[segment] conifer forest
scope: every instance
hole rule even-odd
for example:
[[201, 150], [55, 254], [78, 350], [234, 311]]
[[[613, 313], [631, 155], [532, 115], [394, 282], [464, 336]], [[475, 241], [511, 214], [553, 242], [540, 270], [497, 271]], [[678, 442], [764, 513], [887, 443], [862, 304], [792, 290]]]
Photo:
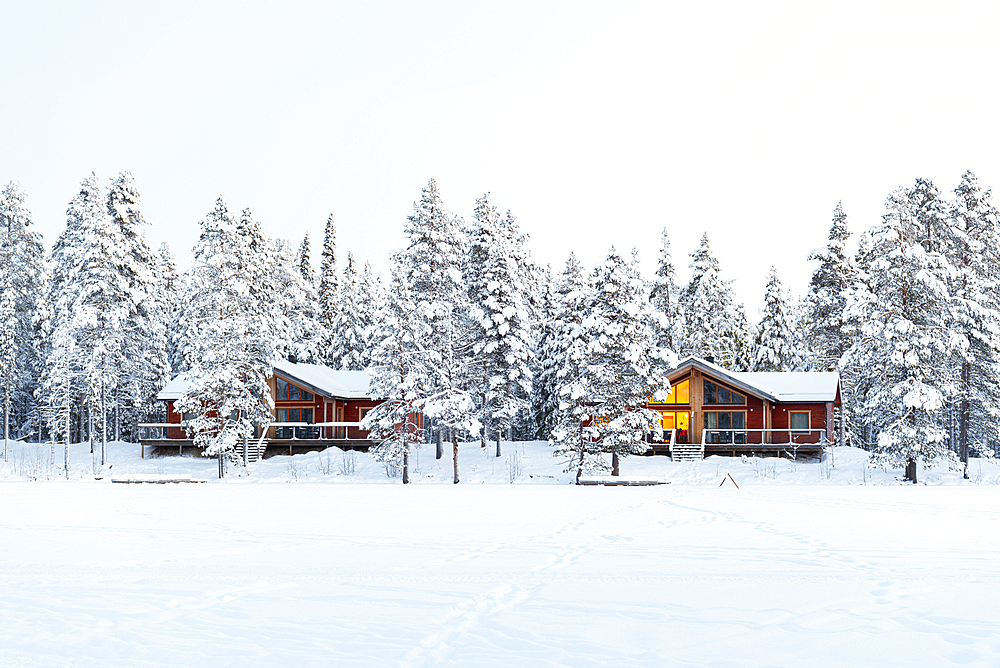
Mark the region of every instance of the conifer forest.
[[[29, 198], [16, 182], [0, 191], [0, 357], [4, 442], [21, 439], [43, 443], [135, 441], [139, 424], [163, 417], [155, 394], [177, 373], [195, 380], [177, 406], [193, 415], [188, 427], [210, 454], [229, 451], [272, 416], [264, 397], [273, 360], [285, 358], [348, 370], [368, 370], [381, 404], [366, 420], [377, 440], [370, 453], [381, 462], [405, 459], [410, 439], [431, 440], [428, 432], [393, 438], [408, 415], [418, 411], [451, 440], [478, 440], [499, 452], [503, 440], [546, 440], [586, 471], [603, 464], [603, 455], [640, 453], [657, 416], [642, 403], [669, 390], [666, 372], [687, 356], [702, 357], [732, 371], [840, 371], [846, 439], [889, 465], [993, 456], [1000, 431], [1000, 217], [988, 190], [968, 171], [948, 190], [921, 178], [888, 194], [881, 220], [850, 221], [840, 205], [832, 202], [830, 221], [802, 221], [802, 225], [829, 226], [828, 242], [808, 255], [814, 269], [805, 295], [792, 296], [771, 267], [759, 316], [745, 312], [705, 234], [697, 248], [676, 252], [664, 227], [655, 266], [641, 268], [635, 252], [610, 245], [605, 258], [593, 267], [583, 266], [568, 246], [564, 266], [539, 266], [515, 215], [485, 195], [455, 214], [432, 179], [416, 195], [412, 212], [399, 212], [407, 243], [392, 254], [389, 275], [376, 275], [361, 249], [338, 249], [335, 213], [299, 242], [267, 237], [252, 210], [231, 211], [222, 197], [206, 205], [190, 268], [180, 272], [169, 247], [150, 248], [139, 186], [128, 171], [106, 181], [88, 175], [67, 204], [65, 226], [57, 239], [42, 239], [34, 229]], [[313, 243], [320, 247], [318, 267], [311, 262]]]

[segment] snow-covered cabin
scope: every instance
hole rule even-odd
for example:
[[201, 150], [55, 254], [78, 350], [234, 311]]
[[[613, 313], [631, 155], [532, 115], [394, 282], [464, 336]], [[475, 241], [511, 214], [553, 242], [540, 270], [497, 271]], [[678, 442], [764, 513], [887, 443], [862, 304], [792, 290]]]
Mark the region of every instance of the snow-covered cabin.
[[[323, 365], [281, 361], [274, 364], [269, 386], [274, 403], [274, 426], [270, 427], [267, 437], [270, 442], [308, 440], [319, 446], [321, 441], [335, 441], [339, 444], [366, 445], [368, 433], [357, 425], [371, 409], [381, 403], [379, 399], [373, 398], [370, 388], [371, 378], [367, 372], [335, 370]], [[167, 423], [179, 426], [165, 428], [167, 441], [181, 441], [189, 438], [181, 426], [184, 416], [174, 410], [174, 403], [190, 385], [190, 380], [181, 374], [169, 382], [157, 395], [157, 399], [166, 403]], [[308, 449], [313, 443], [303, 443], [298, 447]]]
[[[824, 444], [833, 444], [835, 415], [840, 405], [839, 373], [833, 372], [733, 372], [701, 358], [691, 357], [684, 360], [668, 374], [672, 390], [666, 401], [648, 403], [647, 407], [660, 412], [665, 443], [703, 446], [702, 454], [730, 454], [793, 451], [803, 454], [817, 454]], [[654, 451], [667, 447], [654, 445]]]

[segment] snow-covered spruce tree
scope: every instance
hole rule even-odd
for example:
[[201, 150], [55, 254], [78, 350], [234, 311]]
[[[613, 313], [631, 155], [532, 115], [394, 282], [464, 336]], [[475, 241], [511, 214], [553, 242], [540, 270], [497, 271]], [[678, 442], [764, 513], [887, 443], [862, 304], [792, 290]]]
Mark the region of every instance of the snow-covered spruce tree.
[[679, 346], [681, 355], [711, 358], [722, 367], [733, 370], [748, 370], [750, 356], [748, 326], [742, 305], [737, 302], [729, 283], [721, 278], [718, 260], [712, 254], [706, 232], [702, 237], [699, 248], [692, 254], [692, 276], [680, 299], [681, 310], [684, 315], [684, 330]]
[[339, 289], [337, 271], [336, 242], [336, 230], [333, 215], [330, 214], [325, 226], [323, 246], [321, 254], [321, 264], [318, 282], [319, 320], [328, 337], [324, 344], [323, 356], [325, 363], [333, 365], [328, 357], [332, 338], [335, 334], [334, 327], [339, 305]]
[[513, 218], [510, 214], [502, 221], [487, 193], [476, 202], [470, 234], [469, 260], [466, 275], [473, 325], [472, 367], [479, 376], [473, 383], [478, 386], [481, 405], [481, 418], [496, 438], [496, 457], [501, 456], [502, 434], [509, 429], [515, 416], [527, 406], [531, 391], [531, 360], [532, 338], [525, 286], [522, 282], [523, 273], [515, 260], [519, 254], [520, 241]]
[[[167, 336], [168, 310], [173, 300], [165, 285], [170, 276], [158, 273], [163, 267], [161, 257], [151, 249], [144, 236], [144, 228], [147, 224], [141, 205], [139, 192], [130, 173], [125, 171], [112, 181], [107, 194], [107, 212], [116, 254], [111, 270], [124, 282], [119, 286], [124, 318], [120, 323], [122, 338], [121, 349], [125, 359], [118, 360], [118, 377], [112, 390], [114, 394], [115, 438], [120, 439], [123, 425], [131, 436], [135, 437], [135, 425], [156, 408], [155, 395], [165, 383], [170, 373]], [[115, 299], [109, 291], [106, 298]]]
[[662, 359], [652, 327], [652, 312], [643, 282], [634, 266], [629, 266], [613, 248], [605, 261], [595, 269], [580, 325], [571, 332], [567, 357], [560, 374], [563, 419], [556, 431], [557, 454], [574, 454], [578, 479], [587, 465], [587, 454], [612, 453], [612, 475], [619, 474], [619, 456], [644, 453], [648, 448], [644, 437], [657, 426], [659, 414], [642, 407], [652, 397], [665, 398], [670, 388], [665, 371], [678, 362], [672, 353], [665, 353], [669, 359]]
[[33, 323], [36, 316], [38, 296], [44, 291], [46, 278], [44, 254], [40, 236], [32, 229], [31, 215], [25, 204], [25, 193], [12, 181], [0, 193], [0, 379], [3, 407], [4, 462], [8, 460], [7, 448], [12, 422], [22, 431], [22, 425], [29, 424], [32, 393], [36, 380], [34, 373], [39, 366], [36, 357]]
[[1000, 280], [1000, 215], [991, 201], [991, 191], [981, 189], [974, 174], [967, 170], [955, 191], [942, 241], [942, 246], [956, 272], [952, 280], [951, 311], [952, 327], [965, 343], [955, 361], [959, 374], [956, 399], [958, 403], [958, 455], [967, 476], [970, 445], [974, 445], [979, 454], [993, 454], [991, 443], [995, 443], [1000, 435]]
[[45, 301], [48, 307], [44, 351], [45, 358], [40, 393], [49, 413], [48, 426], [51, 435], [64, 434], [67, 442], [72, 439], [71, 426], [75, 421], [79, 424], [78, 437], [83, 439], [83, 408], [78, 399], [86, 393], [83, 353], [78, 345], [79, 337], [76, 309], [80, 293], [79, 273], [84, 261], [87, 230], [96, 227], [106, 215], [106, 205], [94, 173], [81, 182], [80, 190], [68, 205], [66, 227], [56, 240], [50, 253], [51, 276]]
[[348, 252], [342, 279], [339, 286], [339, 298], [336, 306], [331, 329], [334, 335], [330, 337], [326, 354], [327, 364], [337, 369], [360, 370], [365, 367], [359, 365], [359, 358], [365, 355], [361, 347], [368, 344], [359, 328], [356, 308], [357, 298], [358, 279], [352, 252]]
[[835, 208], [826, 246], [810, 253], [807, 260], [820, 262], [812, 275], [806, 299], [807, 311], [806, 319], [807, 325], [805, 338], [808, 343], [808, 367], [819, 370], [837, 370], [841, 359], [852, 343], [845, 316], [849, 294], [857, 279], [855, 264], [845, 250], [845, 245], [850, 235], [847, 225], [847, 217], [839, 201]]
[[591, 288], [589, 280], [575, 254], [571, 252], [562, 273], [552, 283], [552, 296], [551, 317], [541, 322], [537, 357], [541, 360], [540, 371], [533, 383], [536, 397], [534, 401], [540, 438], [553, 439], [555, 429], [562, 418], [560, 406], [563, 400], [560, 394], [561, 387], [560, 372], [567, 360], [568, 350], [574, 340], [572, 334], [582, 321], [584, 309], [588, 301]]
[[800, 366], [800, 344], [794, 330], [792, 310], [787, 301], [775, 268], [771, 267], [765, 290], [764, 303], [761, 310], [761, 320], [757, 328], [753, 347], [754, 353], [753, 370], [762, 372], [775, 371], [792, 371]]
[[667, 229], [663, 228], [661, 239], [661, 246], [658, 259], [657, 267], [651, 287], [650, 302], [654, 310], [654, 323], [658, 346], [664, 349], [675, 350], [682, 336], [684, 324], [683, 315], [680, 309], [679, 290], [675, 280], [675, 274]]
[[930, 462], [951, 456], [946, 443], [947, 432], [940, 425], [941, 408], [954, 385], [949, 362], [965, 343], [948, 328], [948, 282], [952, 269], [942, 253], [925, 249], [926, 198], [923, 190], [900, 188], [888, 197], [882, 223], [869, 231], [870, 241], [866, 243], [868, 257], [862, 264], [867, 271], [866, 280], [852, 298], [851, 315], [862, 323], [860, 336], [847, 355], [858, 369], [862, 417], [877, 435], [876, 456], [888, 465], [906, 467], [906, 478], [916, 483], [918, 462]]
[[311, 288], [315, 289], [315, 283], [316, 279], [311, 265], [311, 251], [308, 231], [306, 232], [301, 243], [295, 260], [301, 277], [309, 284]]
[[272, 248], [248, 210], [236, 221], [220, 196], [213, 209], [201, 222], [201, 235], [194, 248], [194, 260], [183, 305], [183, 346], [191, 385], [176, 403], [176, 411], [195, 414], [186, 425], [197, 446], [203, 446], [207, 456], [218, 455], [220, 478], [225, 474], [224, 459], [242, 441], [244, 446], [256, 427], [266, 428], [272, 419], [273, 404], [267, 383], [277, 351], [281, 315], [273, 272], [275, 261]]
[[354, 370], [365, 370], [371, 362], [371, 354], [375, 341], [375, 330], [378, 314], [384, 299], [383, 291], [379, 276], [375, 275], [369, 262], [366, 261], [356, 288], [354, 304], [356, 333], [355, 337], [359, 342], [354, 359], [349, 363]]
[[385, 399], [367, 414], [362, 423], [376, 442], [368, 452], [375, 459], [401, 471], [403, 484], [409, 484], [409, 455], [423, 440], [423, 429], [419, 419], [418, 398], [428, 395], [430, 380], [428, 353], [419, 344], [430, 336], [427, 323], [416, 315], [416, 306], [401, 268], [397, 264], [392, 271], [393, 281], [383, 306], [378, 315], [378, 323], [374, 336], [377, 342], [373, 349], [369, 372], [372, 378], [371, 392]]
[[183, 362], [183, 355], [179, 353], [175, 340], [178, 331], [179, 297], [184, 292], [181, 278], [178, 273], [174, 256], [168, 245], [164, 241], [158, 249], [157, 273], [159, 278], [162, 299], [163, 317], [166, 324], [167, 336], [167, 356], [172, 375], [184, 371]]
[[414, 203], [414, 213], [408, 217], [405, 230], [409, 246], [392, 257], [412, 293], [417, 316], [426, 324], [427, 339], [417, 343], [429, 353], [431, 374], [427, 394], [416, 399], [415, 404], [424, 414], [451, 431], [453, 448], [454, 482], [459, 483], [458, 450], [458, 431], [478, 433], [480, 426], [473, 397], [469, 390], [470, 371], [469, 367], [474, 331], [468, 313], [468, 301], [462, 275], [465, 252], [461, 221], [444, 208], [436, 183], [432, 178], [422, 192], [420, 201]]
[[300, 362], [313, 363], [321, 361], [324, 342], [328, 339], [319, 319], [319, 305], [314, 283], [303, 278], [299, 258], [293, 254], [291, 246], [281, 238], [270, 242], [268, 253], [275, 263], [273, 269], [277, 287], [276, 298], [279, 309], [276, 315], [276, 331], [279, 357], [293, 358]]

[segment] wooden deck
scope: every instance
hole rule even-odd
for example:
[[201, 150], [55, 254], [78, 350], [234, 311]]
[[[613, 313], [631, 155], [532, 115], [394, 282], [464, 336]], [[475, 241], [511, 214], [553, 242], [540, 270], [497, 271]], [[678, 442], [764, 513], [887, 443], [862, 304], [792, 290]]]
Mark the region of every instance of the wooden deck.
[[[337, 447], [344, 450], [355, 450], [367, 452], [372, 442], [366, 439], [267, 439], [264, 458], [280, 455], [300, 454], [313, 451], [321, 451], [331, 447]], [[192, 439], [161, 439], [159, 440], [140, 440], [143, 458], [148, 453], [152, 456], [163, 456], [193, 454], [201, 454], [203, 448], [194, 446]]]
[[[787, 443], [767, 444], [727, 444], [705, 444], [705, 456], [717, 455], [734, 457], [741, 456], [771, 456], [793, 458], [807, 457], [811, 458], [821, 456], [824, 444], [791, 444]], [[644, 454], [670, 456], [669, 444], [665, 443], [654, 442], [648, 444], [651, 449]]]

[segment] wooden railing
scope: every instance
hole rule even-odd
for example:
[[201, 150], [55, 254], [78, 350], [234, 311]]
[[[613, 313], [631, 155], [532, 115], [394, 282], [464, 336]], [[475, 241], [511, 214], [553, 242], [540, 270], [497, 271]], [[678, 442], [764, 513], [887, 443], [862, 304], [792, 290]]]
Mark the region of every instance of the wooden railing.
[[[279, 435], [280, 432], [275, 431], [275, 438], [283, 440], [304, 440], [325, 438], [323, 429], [332, 429], [331, 440], [348, 440], [348, 428], [361, 428], [361, 422], [341, 422], [308, 423], [304, 422], [271, 422], [267, 428], [288, 429], [287, 435]], [[138, 423], [140, 440], [188, 440], [186, 436], [181, 439], [169, 439], [167, 429], [184, 429], [183, 423]]]
[[827, 445], [826, 429], [705, 429], [702, 433], [702, 445], [730, 444], [743, 445], [743, 444], [782, 445], [786, 444], [792, 447], [799, 445]]

